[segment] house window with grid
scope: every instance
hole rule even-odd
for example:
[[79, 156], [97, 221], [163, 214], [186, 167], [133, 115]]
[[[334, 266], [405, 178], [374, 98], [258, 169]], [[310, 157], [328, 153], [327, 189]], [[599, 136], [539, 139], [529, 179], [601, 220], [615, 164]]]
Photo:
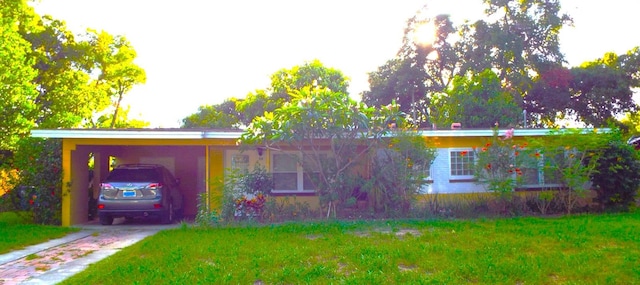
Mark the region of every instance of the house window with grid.
[[558, 164], [562, 164], [566, 154], [562, 153], [557, 154], [550, 157], [536, 152], [534, 152], [535, 161], [531, 161], [523, 166], [522, 184], [522, 188], [558, 187], [562, 184], [561, 174], [557, 166]]
[[286, 193], [289, 192], [311, 192], [315, 191], [314, 183], [314, 178], [318, 179], [319, 173], [318, 168], [312, 163], [306, 159], [303, 161], [304, 167], [299, 163], [300, 154], [296, 152], [281, 152], [272, 154], [271, 159], [274, 187], [273, 191]]
[[450, 174], [451, 178], [460, 179], [469, 179], [474, 177], [475, 153], [472, 149], [455, 149], [450, 151]]

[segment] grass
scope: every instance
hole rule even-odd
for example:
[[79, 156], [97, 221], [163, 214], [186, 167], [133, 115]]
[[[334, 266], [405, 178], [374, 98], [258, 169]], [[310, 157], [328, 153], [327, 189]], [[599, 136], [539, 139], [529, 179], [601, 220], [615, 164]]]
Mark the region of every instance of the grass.
[[79, 231], [75, 228], [55, 226], [38, 225], [30, 223], [27, 215], [23, 213], [7, 212], [0, 212], [0, 240], [0, 254], [6, 253], [15, 250], [21, 249], [28, 246], [44, 242], [53, 239], [62, 237], [72, 232]]
[[306, 224], [295, 223], [266, 226], [210, 228], [180, 228], [162, 231], [95, 264], [64, 282], [68, 284], [295, 284], [305, 283], [318, 284], [340, 283], [351, 284], [422, 284], [426, 283], [533, 284], [597, 284], [601, 283], [632, 284], [640, 281], [640, 213], [607, 215], [590, 215], [554, 218], [521, 218], [488, 220], [448, 221], [436, 220], [422, 221], [333, 222]]

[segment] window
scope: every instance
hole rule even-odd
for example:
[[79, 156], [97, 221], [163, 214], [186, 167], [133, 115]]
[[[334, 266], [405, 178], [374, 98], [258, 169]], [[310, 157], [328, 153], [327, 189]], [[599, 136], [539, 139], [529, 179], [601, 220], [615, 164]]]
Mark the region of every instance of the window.
[[274, 188], [275, 191], [296, 191], [298, 188], [298, 167], [297, 158], [290, 154], [286, 154], [281, 153], [277, 154], [273, 154], [272, 157], [273, 172]]
[[475, 152], [471, 149], [456, 149], [450, 151], [450, 174], [451, 178], [460, 179], [469, 179], [474, 177]]
[[564, 159], [565, 154], [559, 154], [554, 158], [548, 158], [541, 154], [535, 154], [536, 160], [523, 165], [522, 186], [524, 188], [554, 187], [561, 186], [561, 175], [556, 165], [559, 163], [561, 164]]
[[274, 184], [274, 191], [289, 192], [311, 192], [315, 191], [314, 183], [313, 179], [318, 177], [319, 173], [319, 169], [313, 165], [310, 160], [306, 160], [302, 163], [306, 166], [306, 171], [298, 162], [300, 154], [296, 152], [280, 152], [278, 153], [273, 153], [271, 157], [271, 161]]

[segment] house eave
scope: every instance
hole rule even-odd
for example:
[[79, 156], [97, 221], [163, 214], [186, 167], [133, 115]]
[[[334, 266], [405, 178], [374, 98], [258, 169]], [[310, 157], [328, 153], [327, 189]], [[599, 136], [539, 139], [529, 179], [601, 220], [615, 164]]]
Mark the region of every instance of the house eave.
[[[100, 129], [37, 129], [31, 131], [31, 136], [39, 138], [104, 139], [208, 139], [239, 139], [243, 131], [196, 130], [176, 129], [113, 129], [108, 130]], [[493, 136], [493, 130], [489, 129], [463, 129], [459, 130], [419, 130], [418, 134], [424, 137], [489, 137]], [[513, 135], [515, 137], [545, 136], [554, 134], [563, 133], [562, 129], [558, 130], [542, 129], [515, 129]], [[584, 133], [607, 133], [611, 130], [605, 127], [601, 129], [580, 129]], [[497, 131], [501, 137], [508, 131], [506, 129]]]
[[103, 130], [81, 129], [44, 129], [40, 130], [31, 130], [31, 136], [39, 138], [54, 138], [95, 139], [236, 139], [240, 138], [241, 132], [204, 131], [195, 131], [183, 130], [179, 131], [173, 130]]

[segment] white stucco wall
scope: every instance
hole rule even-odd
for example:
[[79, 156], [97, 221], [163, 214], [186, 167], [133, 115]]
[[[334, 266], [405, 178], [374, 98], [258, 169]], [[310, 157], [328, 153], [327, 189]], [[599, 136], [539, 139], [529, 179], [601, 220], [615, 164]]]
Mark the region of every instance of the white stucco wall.
[[437, 155], [431, 167], [431, 175], [430, 179], [434, 182], [422, 189], [426, 193], [462, 193], [485, 192], [483, 185], [472, 182], [452, 182], [450, 166], [450, 151], [455, 148], [439, 148], [437, 151]]

